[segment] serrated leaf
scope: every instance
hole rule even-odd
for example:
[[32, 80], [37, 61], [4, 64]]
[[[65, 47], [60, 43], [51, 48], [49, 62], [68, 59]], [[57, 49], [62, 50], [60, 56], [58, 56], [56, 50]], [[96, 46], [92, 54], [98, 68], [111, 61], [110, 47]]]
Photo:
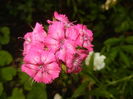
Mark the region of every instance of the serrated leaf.
[[23, 90], [22, 89], [14, 88], [12, 94], [12, 96], [7, 99], [25, 99], [25, 97], [23, 93]]
[[3, 85], [4, 84], [0, 83], [0, 97], [2, 93], [4, 88], [3, 89]]
[[84, 94], [85, 94], [85, 89], [87, 86], [88, 85], [88, 81], [87, 81], [85, 82], [84, 82], [75, 90], [73, 96], [72, 94], [72, 98], [76, 98]]
[[14, 78], [12, 77], [16, 75], [16, 69], [12, 67], [4, 67], [6, 68], [2, 68], [1, 71], [2, 78], [7, 81], [12, 80]]
[[0, 44], [3, 44], [4, 45], [9, 43], [10, 38], [9, 33], [10, 35], [10, 31], [8, 27], [1, 27], [0, 30]]
[[46, 86], [43, 84], [36, 84], [34, 85], [33, 85], [32, 89], [29, 93], [27, 97], [27, 99], [47, 99]]
[[6, 51], [2, 50], [0, 50], [0, 66], [2, 66], [7, 65], [11, 63], [13, 59], [10, 53]]

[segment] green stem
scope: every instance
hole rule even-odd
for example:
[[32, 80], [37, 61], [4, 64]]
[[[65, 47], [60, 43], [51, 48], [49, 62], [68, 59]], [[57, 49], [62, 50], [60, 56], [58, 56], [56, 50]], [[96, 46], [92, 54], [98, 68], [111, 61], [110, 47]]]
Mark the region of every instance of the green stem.
[[131, 76], [128, 76], [118, 80], [110, 82], [105, 86], [108, 86], [113, 85], [123, 81], [130, 80], [132, 77], [133, 79], [133, 75], [129, 75]]

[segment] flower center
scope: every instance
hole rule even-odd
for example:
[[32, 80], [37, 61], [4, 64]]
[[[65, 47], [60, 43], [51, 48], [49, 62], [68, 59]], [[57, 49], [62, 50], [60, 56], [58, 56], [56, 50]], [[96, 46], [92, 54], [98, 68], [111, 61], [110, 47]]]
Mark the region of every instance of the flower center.
[[41, 72], [44, 73], [42, 72], [47, 72], [48, 74], [48, 70], [46, 66], [41, 65], [38, 67]]
[[44, 49], [45, 51], [49, 49], [48, 48], [45, 44]]

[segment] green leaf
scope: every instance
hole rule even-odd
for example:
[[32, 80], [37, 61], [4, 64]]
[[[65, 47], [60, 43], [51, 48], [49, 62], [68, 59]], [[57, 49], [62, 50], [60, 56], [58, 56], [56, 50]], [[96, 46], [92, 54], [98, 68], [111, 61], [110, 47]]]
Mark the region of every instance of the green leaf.
[[23, 93], [23, 90], [22, 89], [14, 88], [12, 94], [12, 96], [7, 99], [25, 99], [25, 97]]
[[124, 52], [120, 51], [120, 58], [122, 62], [123, 63], [128, 66], [130, 66], [130, 61], [128, 57]]
[[0, 44], [3, 44], [4, 45], [9, 43], [10, 37], [9, 39], [10, 35], [9, 37], [10, 31], [8, 27], [1, 27], [0, 30]]
[[22, 84], [26, 82], [27, 82], [27, 81], [29, 78], [29, 76], [23, 72], [22, 73], [20, 70], [19, 75], [20, 80], [19, 80], [21, 84], [22, 82]]
[[108, 55], [111, 60], [114, 61], [117, 56], [119, 51], [119, 47], [115, 47], [111, 49], [110, 50], [109, 55]]
[[19, 80], [21, 84], [25, 85], [24, 86], [24, 89], [29, 91], [30, 89], [31, 91], [32, 85], [32, 81], [31, 83], [30, 77], [23, 72], [19, 72], [19, 76], [20, 80]]
[[32, 88], [32, 84], [33, 82], [29, 80], [30, 81], [26, 81], [24, 84], [24, 89], [28, 91], [30, 91]]
[[113, 95], [103, 87], [99, 87], [101, 88], [97, 88], [95, 89], [90, 91], [89, 94], [91, 95], [104, 97], [109, 98], [113, 98]]
[[94, 54], [93, 52], [90, 58], [90, 59], [89, 63], [90, 61], [88, 68], [89, 71], [92, 72], [93, 72], [94, 68]]
[[72, 94], [72, 98], [76, 98], [84, 94], [85, 94], [85, 90], [88, 84], [88, 81], [84, 82], [75, 90], [73, 96]]
[[4, 84], [0, 83], [0, 97], [2, 93], [4, 88], [3, 89], [3, 85]]
[[123, 32], [124, 30], [124, 32], [128, 30], [130, 27], [128, 20], [123, 21], [118, 27], [115, 28], [116, 33], [117, 32]]
[[129, 36], [126, 38], [126, 42], [129, 43], [133, 44], [133, 36]]
[[111, 45], [109, 46], [115, 45], [120, 43], [121, 39], [119, 38], [111, 38], [107, 39], [104, 43], [106, 46]]
[[27, 99], [47, 99], [46, 86], [43, 84], [36, 84], [34, 85], [33, 85], [32, 89], [29, 93], [27, 97]]
[[90, 80], [94, 83], [99, 86], [101, 83], [100, 82], [92, 72], [86, 71], [85, 70], [83, 71], [85, 75], [87, 75]]
[[0, 99], [7, 99], [7, 95], [5, 91], [4, 90], [0, 96]]
[[12, 77], [16, 75], [16, 69], [12, 67], [4, 67], [6, 68], [2, 68], [1, 71], [2, 78], [7, 81], [12, 80], [14, 78]]
[[133, 54], [133, 45], [125, 45], [121, 46], [122, 50], [128, 53]]
[[10, 53], [6, 51], [2, 50], [0, 50], [0, 66], [2, 66], [7, 65], [11, 63], [13, 59]]

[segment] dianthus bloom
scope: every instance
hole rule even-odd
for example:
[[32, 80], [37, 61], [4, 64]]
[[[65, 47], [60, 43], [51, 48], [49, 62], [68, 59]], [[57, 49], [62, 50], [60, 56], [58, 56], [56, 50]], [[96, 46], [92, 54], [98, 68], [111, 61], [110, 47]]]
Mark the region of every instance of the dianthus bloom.
[[33, 77], [34, 80], [38, 82], [48, 83], [53, 82], [51, 81], [58, 77], [60, 72], [60, 68], [59, 64], [56, 60], [55, 56], [52, 52], [48, 51], [45, 51], [39, 52], [35, 50], [35, 51], [28, 52], [30, 53], [26, 55], [24, 59], [25, 62], [26, 63], [22, 65], [22, 71], [26, 72], [26, 73], [32, 77]]
[[104, 61], [106, 58], [106, 56], [102, 55], [101, 56], [99, 52], [90, 52], [88, 56], [86, 57], [85, 61], [86, 65], [89, 65], [91, 57], [92, 57], [93, 54], [94, 56], [94, 62], [93, 60], [94, 69], [93, 67], [94, 71], [95, 71], [103, 69], [105, 66], [105, 62]]
[[23, 56], [24, 56], [23, 60], [24, 62], [21, 68], [23, 72], [25, 72], [37, 82], [41, 82], [46, 84], [51, 83], [54, 79], [58, 78], [61, 71], [61, 64], [65, 64], [65, 65], [67, 69], [66, 73], [77, 73], [81, 71], [82, 69], [82, 63], [85, 59], [89, 52], [93, 51], [93, 46], [91, 43], [93, 39], [93, 35], [92, 31], [88, 29], [86, 25], [80, 24], [74, 24], [68, 20], [67, 16], [62, 14], [58, 14], [57, 12], [54, 12], [54, 19], [56, 20], [51, 21], [49, 20], [47, 21], [49, 25], [48, 28], [47, 32], [44, 30], [42, 25], [38, 23], [36, 23], [35, 27], [32, 32], [29, 32], [25, 34], [24, 39], [25, 39], [24, 44]]

